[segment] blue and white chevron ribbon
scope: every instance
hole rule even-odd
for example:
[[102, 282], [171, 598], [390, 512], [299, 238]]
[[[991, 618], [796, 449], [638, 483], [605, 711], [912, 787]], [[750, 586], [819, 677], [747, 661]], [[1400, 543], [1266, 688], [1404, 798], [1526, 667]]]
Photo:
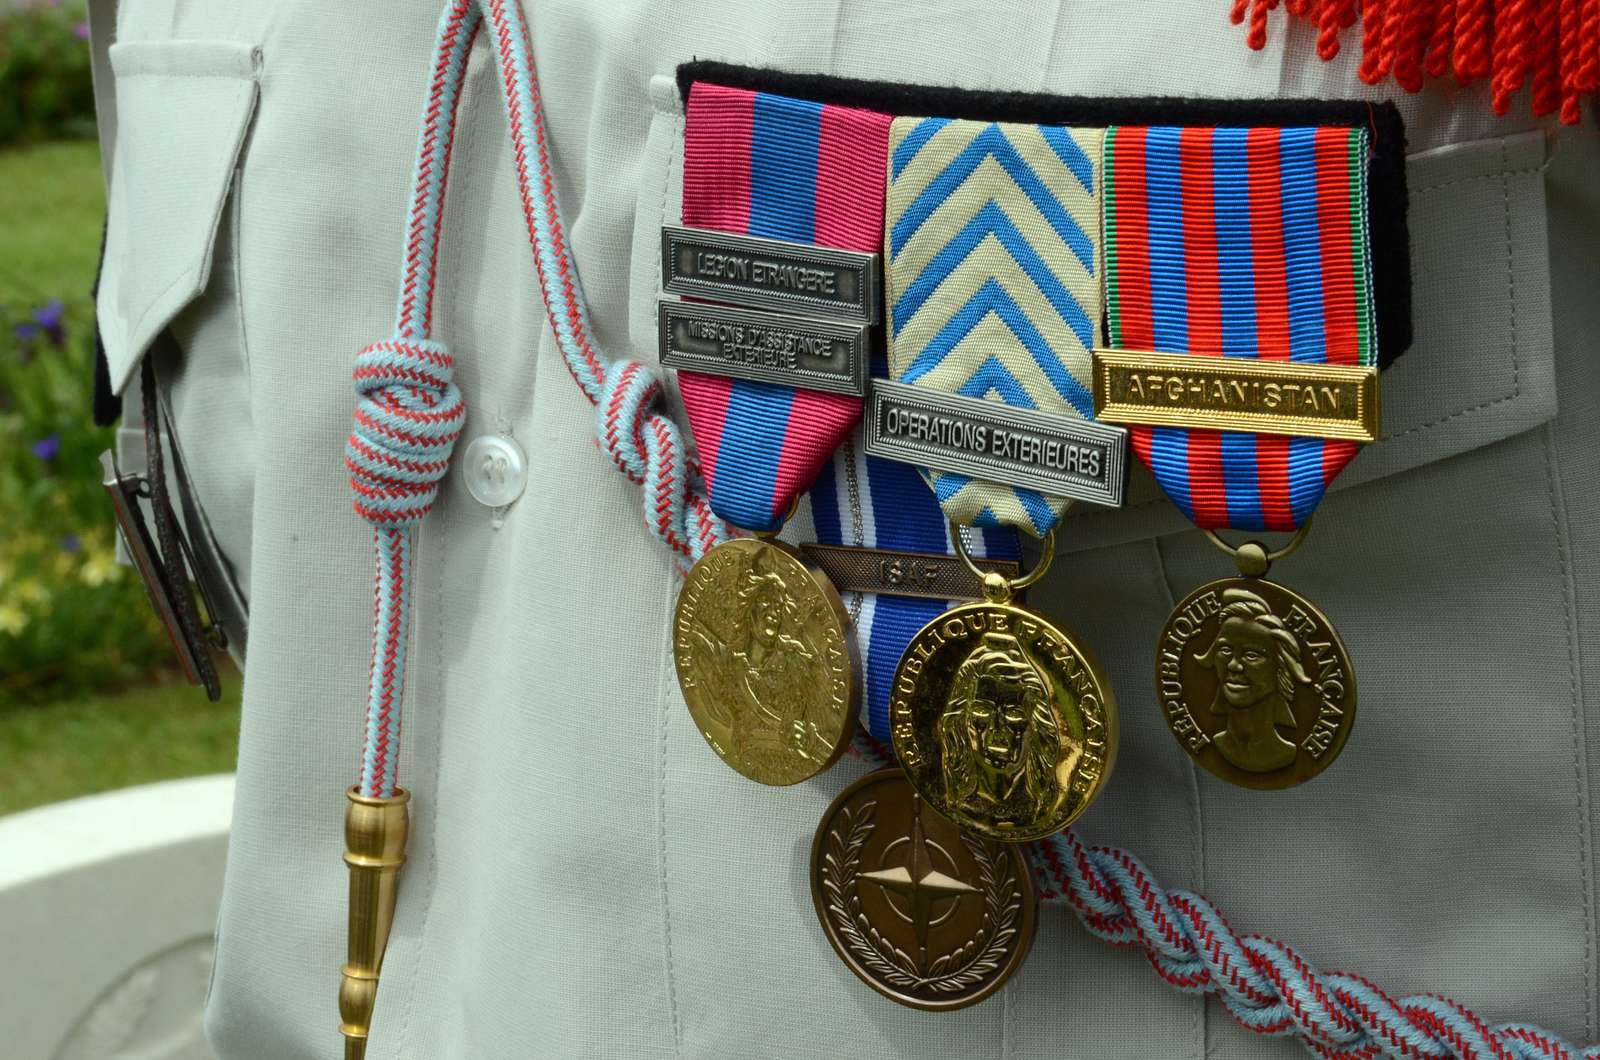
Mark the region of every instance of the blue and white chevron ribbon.
[[[1091, 355], [1101, 321], [1099, 200], [1103, 130], [927, 118], [897, 118], [891, 125], [886, 247], [890, 374], [901, 383], [1092, 420]], [[1040, 536], [1053, 527], [1068, 502], [1029, 489], [984, 482], [951, 472], [923, 470], [948, 518], [964, 524], [1018, 527]]]

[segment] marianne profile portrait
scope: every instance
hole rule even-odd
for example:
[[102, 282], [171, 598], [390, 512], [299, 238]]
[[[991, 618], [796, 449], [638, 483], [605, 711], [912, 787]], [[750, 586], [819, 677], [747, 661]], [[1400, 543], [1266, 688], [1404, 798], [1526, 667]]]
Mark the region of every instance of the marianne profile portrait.
[[1297, 636], [1260, 596], [1242, 588], [1223, 592], [1217, 633], [1210, 646], [1196, 656], [1197, 662], [1216, 673], [1217, 691], [1211, 707], [1213, 715], [1226, 718], [1226, 728], [1213, 736], [1214, 745], [1226, 761], [1249, 772], [1271, 772], [1291, 765], [1299, 754], [1296, 743], [1280, 734], [1278, 728], [1293, 730], [1297, 723], [1291, 707], [1298, 687], [1312, 683], [1301, 661], [1301, 645]]
[[989, 632], [957, 668], [946, 708], [937, 723], [937, 738], [948, 813], [959, 821], [970, 820], [989, 827], [1010, 824], [1028, 828], [1053, 814], [1064, 799], [1084, 749], [1082, 742], [1073, 738], [1059, 713], [1048, 675], [1027, 656], [1018, 640], [1010, 634]]

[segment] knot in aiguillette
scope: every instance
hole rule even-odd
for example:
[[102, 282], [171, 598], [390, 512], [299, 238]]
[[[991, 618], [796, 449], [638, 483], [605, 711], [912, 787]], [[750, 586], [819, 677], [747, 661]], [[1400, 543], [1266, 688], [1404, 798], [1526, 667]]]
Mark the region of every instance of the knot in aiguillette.
[[465, 420], [465, 400], [452, 379], [453, 360], [446, 346], [430, 340], [398, 338], [371, 344], [358, 355], [354, 371], [355, 388], [360, 399], [354, 413], [354, 426], [344, 451], [358, 514], [374, 525], [397, 527], [415, 525], [430, 511]]

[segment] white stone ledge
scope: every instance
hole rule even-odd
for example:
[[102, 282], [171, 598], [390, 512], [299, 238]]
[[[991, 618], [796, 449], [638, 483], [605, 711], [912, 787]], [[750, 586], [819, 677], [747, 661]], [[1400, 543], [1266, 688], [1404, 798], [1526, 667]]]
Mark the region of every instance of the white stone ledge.
[[209, 975], [211, 938], [219, 902], [233, 797], [233, 776], [223, 775], [154, 784], [82, 798], [0, 818], [0, 1009], [4, 1056], [20, 1060], [205, 1060], [211, 1056], [201, 1032], [201, 1007]]

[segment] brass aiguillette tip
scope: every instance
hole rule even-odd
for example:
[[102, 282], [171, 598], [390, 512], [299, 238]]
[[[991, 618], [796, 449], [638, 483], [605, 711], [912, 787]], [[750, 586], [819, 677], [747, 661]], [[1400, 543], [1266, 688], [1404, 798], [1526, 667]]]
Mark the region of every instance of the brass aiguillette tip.
[[346, 852], [343, 858], [349, 867], [348, 947], [339, 994], [340, 1030], [345, 1038], [345, 1060], [363, 1060], [377, 992], [379, 976], [394, 914], [398, 873], [404, 861], [409, 822], [407, 805], [410, 795], [400, 788], [389, 798], [363, 796], [353, 787], [349, 790], [345, 824]]

